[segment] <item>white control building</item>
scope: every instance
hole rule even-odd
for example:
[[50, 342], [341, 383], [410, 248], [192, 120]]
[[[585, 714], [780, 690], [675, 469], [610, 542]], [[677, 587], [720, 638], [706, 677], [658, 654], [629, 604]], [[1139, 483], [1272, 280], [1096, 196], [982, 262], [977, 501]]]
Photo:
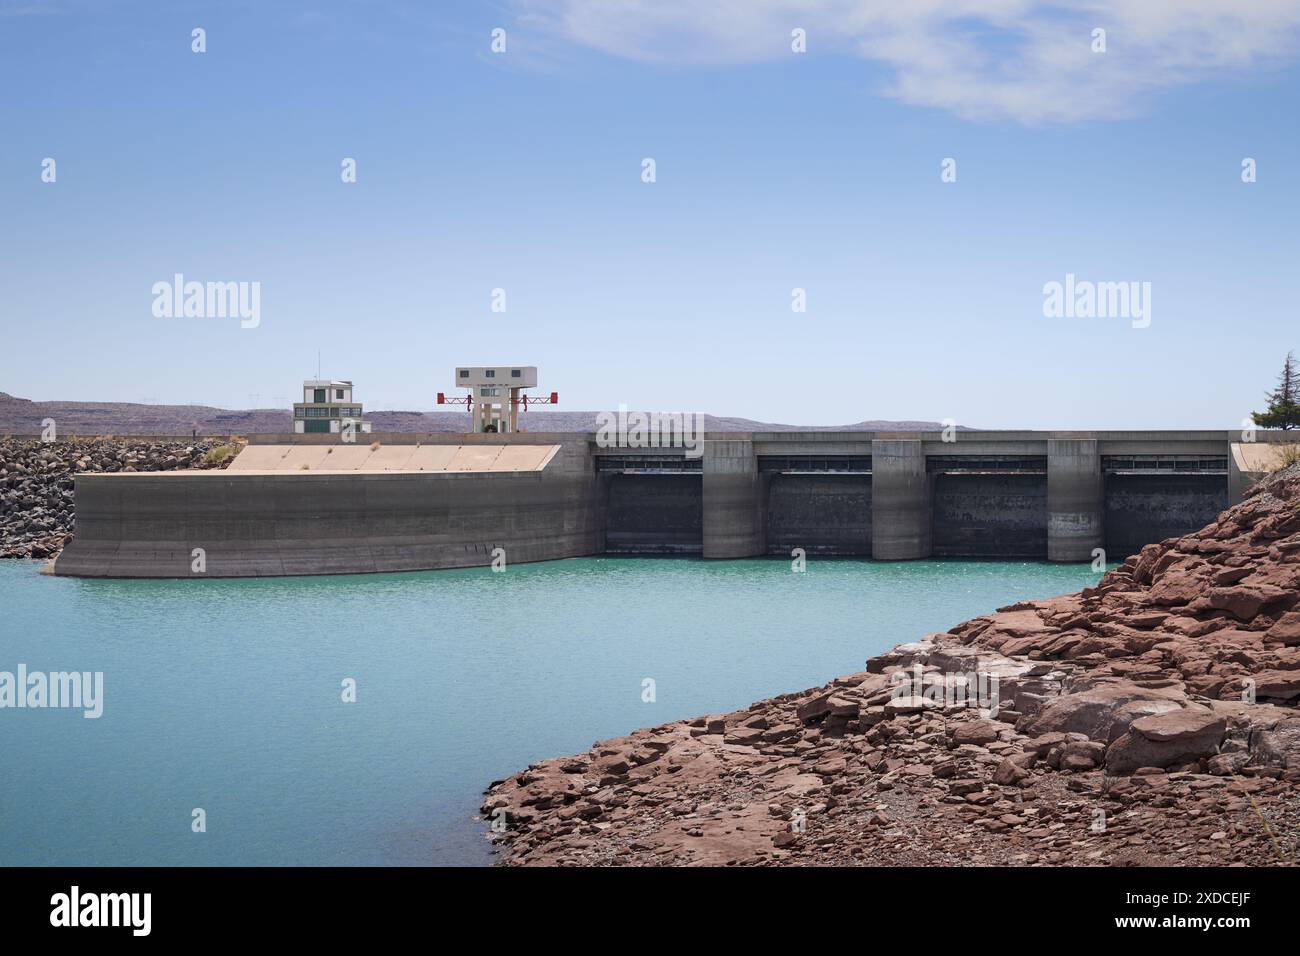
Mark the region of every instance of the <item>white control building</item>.
[[355, 431], [367, 433], [371, 431], [371, 423], [362, 419], [363, 410], [361, 404], [353, 402], [353, 383], [349, 380], [304, 380], [303, 385], [303, 401], [294, 404], [294, 433], [340, 433], [349, 422]]
[[[556, 404], [557, 396], [554, 392], [548, 397], [530, 401], [520, 390], [537, 386], [537, 368], [533, 366], [502, 366], [498, 367], [458, 367], [455, 371], [455, 386], [471, 390], [467, 402], [470, 407], [472, 432], [489, 432], [508, 433], [518, 431], [518, 414], [521, 404], [526, 409], [529, 404]], [[444, 403], [444, 397], [439, 395], [440, 403]]]

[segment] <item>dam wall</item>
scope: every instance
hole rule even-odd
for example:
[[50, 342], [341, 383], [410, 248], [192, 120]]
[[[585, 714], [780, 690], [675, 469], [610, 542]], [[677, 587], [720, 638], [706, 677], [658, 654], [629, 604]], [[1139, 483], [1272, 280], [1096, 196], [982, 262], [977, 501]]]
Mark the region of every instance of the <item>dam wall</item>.
[[[561, 445], [544, 470], [516, 471], [351, 472], [238, 470], [144, 474], [79, 475], [76, 479], [77, 516], [74, 539], [55, 563], [55, 574], [89, 577], [234, 577], [400, 571], [488, 565], [496, 548], [503, 548], [506, 563], [532, 562], [597, 553], [603, 545], [593, 471], [585, 440]], [[201, 570], [196, 570], [195, 549], [201, 549]]]
[[75, 476], [76, 535], [54, 565], [55, 574], [96, 577], [213, 577], [372, 572], [484, 566], [501, 547], [507, 564], [608, 553], [740, 558], [764, 555], [855, 556], [884, 560], [983, 558], [1070, 561], [1121, 560], [1146, 544], [1198, 530], [1246, 491], [1272, 450], [1239, 444], [1235, 432], [962, 432], [945, 439], [934, 433], [783, 432], [706, 435], [700, 448], [605, 448], [590, 434], [376, 435], [370, 444], [346, 445], [335, 435], [256, 436], [225, 471], [83, 474]]

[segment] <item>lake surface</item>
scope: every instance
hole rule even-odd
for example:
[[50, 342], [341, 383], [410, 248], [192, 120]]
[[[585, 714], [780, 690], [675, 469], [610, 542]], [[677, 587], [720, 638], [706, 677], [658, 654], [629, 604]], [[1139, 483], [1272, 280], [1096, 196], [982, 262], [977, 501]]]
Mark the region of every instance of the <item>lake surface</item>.
[[[678, 718], [733, 710], [765, 697], [819, 685], [890, 647], [1015, 601], [1077, 590], [1099, 578], [1088, 566], [1006, 562], [903, 562], [813, 561], [798, 575], [784, 559], [714, 562], [680, 559], [592, 558], [511, 567], [387, 575], [192, 581], [93, 581], [40, 576], [36, 562], [0, 561], [0, 671], [103, 671], [103, 716], [86, 720], [78, 710], [0, 709], [0, 865], [379, 864], [485, 864], [493, 857], [475, 813], [484, 786], [537, 760], [586, 750], [594, 741]], [[206, 833], [191, 832], [192, 809], [206, 811]], [[346, 678], [356, 680], [356, 703], [341, 700]], [[655, 680], [656, 701], [642, 702], [644, 678]]]

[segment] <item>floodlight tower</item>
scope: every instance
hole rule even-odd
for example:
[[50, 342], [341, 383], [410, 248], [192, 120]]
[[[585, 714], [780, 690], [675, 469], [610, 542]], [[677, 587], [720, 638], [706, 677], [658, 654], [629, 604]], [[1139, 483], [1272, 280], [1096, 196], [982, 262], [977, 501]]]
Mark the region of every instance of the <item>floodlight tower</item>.
[[441, 392], [437, 393], [437, 404], [465, 404], [471, 415], [471, 431], [506, 433], [518, 431], [518, 412], [522, 408], [525, 412], [530, 405], [558, 405], [558, 393], [552, 392], [548, 397], [532, 399], [521, 390], [537, 386], [537, 368], [528, 366], [505, 367], [458, 367], [455, 371], [455, 386], [469, 389], [469, 395], [462, 399], [448, 398]]

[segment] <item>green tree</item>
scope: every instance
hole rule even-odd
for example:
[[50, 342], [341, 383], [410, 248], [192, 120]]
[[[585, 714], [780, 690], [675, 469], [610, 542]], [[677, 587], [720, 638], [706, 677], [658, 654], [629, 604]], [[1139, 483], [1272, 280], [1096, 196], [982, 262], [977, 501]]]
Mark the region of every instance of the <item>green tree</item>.
[[1300, 373], [1297, 369], [1293, 354], [1288, 352], [1276, 389], [1265, 394], [1269, 403], [1265, 412], [1252, 412], [1252, 420], [1261, 427], [1287, 429], [1300, 427]]

